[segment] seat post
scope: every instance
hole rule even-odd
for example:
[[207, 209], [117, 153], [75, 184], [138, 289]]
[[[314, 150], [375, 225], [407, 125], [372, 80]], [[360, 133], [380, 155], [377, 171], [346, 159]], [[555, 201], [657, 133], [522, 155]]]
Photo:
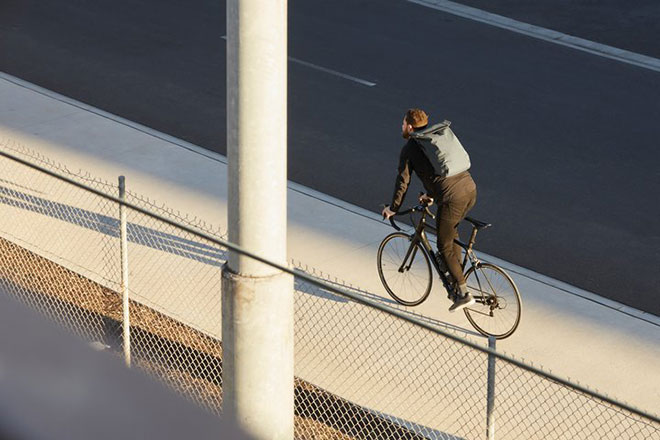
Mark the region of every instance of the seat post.
[[478, 230], [479, 229], [475, 226], [474, 225], [472, 231], [468, 244], [468, 249], [472, 249], [473, 246], [476, 240], [476, 237]]

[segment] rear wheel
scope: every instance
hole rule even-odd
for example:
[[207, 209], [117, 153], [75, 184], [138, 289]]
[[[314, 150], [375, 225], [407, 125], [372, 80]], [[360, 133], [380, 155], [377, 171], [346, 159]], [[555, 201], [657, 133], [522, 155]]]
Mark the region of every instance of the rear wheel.
[[418, 242], [409, 252], [412, 237], [404, 233], [397, 232], [387, 236], [380, 245], [377, 255], [378, 274], [386, 290], [398, 303], [408, 306], [414, 306], [423, 302], [429, 295], [432, 284], [432, 273], [430, 260], [428, 254]]
[[486, 263], [481, 263], [477, 266], [469, 269], [465, 276], [468, 289], [475, 299], [477, 303], [463, 310], [467, 318], [477, 331], [486, 336], [493, 336], [499, 339], [503, 339], [511, 335], [516, 329], [520, 321], [522, 304], [519, 292], [511, 277], [502, 269], [492, 264]]

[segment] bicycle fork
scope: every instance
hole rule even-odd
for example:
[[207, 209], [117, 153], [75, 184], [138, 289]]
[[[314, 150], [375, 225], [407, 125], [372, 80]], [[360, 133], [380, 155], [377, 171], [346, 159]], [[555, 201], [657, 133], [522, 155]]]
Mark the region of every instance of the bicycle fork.
[[[402, 273], [409, 270], [414, 260], [417, 251], [417, 247], [416, 245], [419, 240], [415, 238], [413, 238], [406, 254], [403, 260], [401, 265], [398, 270], [398, 272]], [[407, 268], [405, 263], [409, 261]], [[410, 260], [407, 259], [410, 258]]]

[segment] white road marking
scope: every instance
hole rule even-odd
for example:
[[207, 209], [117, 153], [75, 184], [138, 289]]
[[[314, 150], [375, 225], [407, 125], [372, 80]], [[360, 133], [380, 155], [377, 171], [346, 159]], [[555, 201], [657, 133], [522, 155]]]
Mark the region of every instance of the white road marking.
[[533, 25], [446, 0], [407, 0], [407, 1], [487, 24], [532, 37], [600, 56], [651, 70], [660, 72], [660, 59], [617, 48]]
[[[359, 84], [364, 85], [368, 87], [373, 87], [377, 85], [376, 83], [369, 81], [331, 69], [311, 63], [289, 56], [288, 60], [295, 63], [317, 70], [355, 82]], [[222, 36], [222, 39], [227, 40], [227, 36]]]
[[346, 74], [336, 71], [301, 60], [289, 56], [289, 60], [296, 63], [327, 73], [361, 84], [370, 87], [376, 86], [376, 83], [365, 80]]

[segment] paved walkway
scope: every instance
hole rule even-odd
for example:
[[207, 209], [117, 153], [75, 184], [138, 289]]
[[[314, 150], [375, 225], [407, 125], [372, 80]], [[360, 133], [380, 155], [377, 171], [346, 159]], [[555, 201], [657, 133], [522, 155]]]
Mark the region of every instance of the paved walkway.
[[[0, 138], [17, 142], [74, 169], [83, 169], [107, 181], [115, 182], [118, 175], [125, 175], [129, 189], [226, 229], [226, 158], [23, 82], [7, 75], [0, 75]], [[498, 343], [498, 349], [529, 361], [636, 406], [654, 412], [660, 404], [660, 319], [484, 254], [483, 259], [499, 263], [511, 272], [523, 295], [524, 307], [521, 325], [514, 336]], [[376, 215], [291, 182], [288, 193], [289, 215], [289, 256], [294, 259], [347, 282], [388, 301], [377, 275], [375, 264], [376, 249], [380, 241], [392, 229]], [[474, 334], [463, 314], [448, 314], [448, 300], [436, 284], [430, 298], [412, 311], [438, 324], [457, 329], [462, 335], [483, 343], [484, 339]], [[208, 332], [215, 334], [219, 329], [219, 323], [200, 325], [214, 327]]]

